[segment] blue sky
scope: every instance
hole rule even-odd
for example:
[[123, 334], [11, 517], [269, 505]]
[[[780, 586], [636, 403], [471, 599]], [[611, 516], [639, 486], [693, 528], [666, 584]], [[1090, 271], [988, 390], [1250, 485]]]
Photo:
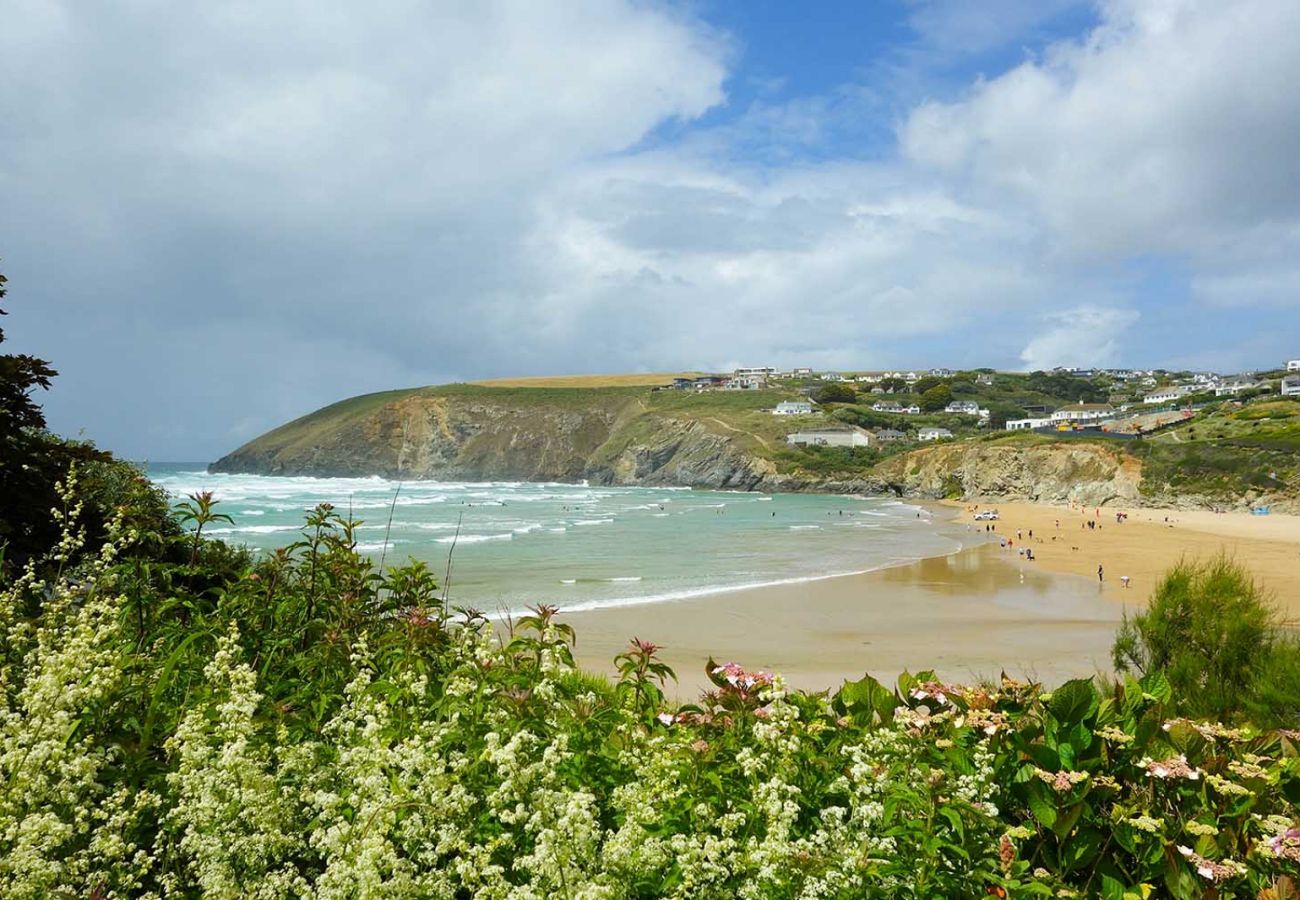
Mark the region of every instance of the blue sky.
[[467, 5], [388, 0], [366, 6], [321, 0], [307, 19], [287, 0], [197, 6], [0, 0], [0, 265], [10, 278], [11, 346], [50, 358], [62, 372], [46, 404], [52, 425], [136, 458], [210, 459], [288, 418], [366, 390], [506, 375], [783, 365], [854, 368], [985, 365], [1022, 369], [1062, 364], [1255, 368], [1300, 355], [1300, 94], [1300, 6], [1289, 0], [1017, 0], [826, 3], [598, 0], [544, 4], [505, 0]]

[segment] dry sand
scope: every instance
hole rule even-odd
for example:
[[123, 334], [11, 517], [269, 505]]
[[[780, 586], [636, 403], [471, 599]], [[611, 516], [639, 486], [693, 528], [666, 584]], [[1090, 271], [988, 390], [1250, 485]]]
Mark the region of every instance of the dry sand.
[[[1300, 516], [1152, 509], [1131, 509], [1125, 522], [1116, 522], [1117, 508], [1072, 508], [1019, 503], [983, 504], [1000, 512], [995, 532], [1021, 546], [1032, 548], [1039, 568], [1097, 580], [1097, 567], [1103, 567], [1105, 597], [1144, 603], [1163, 572], [1182, 558], [1207, 558], [1223, 552], [1245, 564], [1259, 582], [1272, 596], [1282, 615], [1289, 620], [1300, 619]], [[948, 503], [963, 524], [971, 522], [971, 506]], [[1120, 578], [1127, 575], [1131, 586], [1125, 591]], [[1096, 530], [1085, 527], [1089, 519], [1098, 522]], [[983, 523], [972, 523], [981, 530]]]
[[[1016, 541], [1013, 548], [1000, 548], [994, 539], [954, 554], [864, 574], [798, 584], [749, 589], [695, 598], [566, 614], [578, 635], [577, 658], [585, 668], [612, 673], [612, 658], [635, 636], [661, 644], [663, 658], [677, 670], [679, 683], [669, 691], [686, 701], [708, 685], [703, 672], [708, 657], [782, 672], [794, 686], [815, 690], [833, 688], [868, 671], [884, 679], [929, 667], [952, 679], [996, 676], [1000, 670], [1053, 683], [1109, 670], [1109, 651], [1115, 627], [1124, 611], [1141, 609], [1160, 574], [1182, 557], [1200, 558], [1225, 551], [1247, 565], [1290, 619], [1300, 618], [1300, 585], [1294, 577], [1300, 558], [1300, 517], [1134, 509], [1124, 524], [1116, 524], [1115, 511], [1000, 503], [996, 535]], [[946, 527], [977, 542], [984, 541], [983, 524], [971, 521], [971, 509], [958, 503], [933, 508], [954, 521]], [[1027, 562], [1015, 552], [1020, 546], [1032, 546], [1037, 562]], [[1094, 516], [1101, 527], [1094, 530], [1081, 525]], [[1104, 566], [1104, 582], [1097, 580], [1097, 565]], [[1130, 576], [1130, 588], [1121, 587], [1122, 575]]]

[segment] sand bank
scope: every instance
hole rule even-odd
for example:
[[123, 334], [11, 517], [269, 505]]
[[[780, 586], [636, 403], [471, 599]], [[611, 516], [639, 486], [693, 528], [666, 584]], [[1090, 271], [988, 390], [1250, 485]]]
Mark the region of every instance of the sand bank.
[[[1271, 593], [1284, 618], [1300, 619], [1300, 521], [1300, 516], [1280, 515], [1257, 516], [1241, 513], [1133, 508], [1124, 522], [1115, 520], [1119, 508], [1076, 508], [1017, 503], [980, 504], [979, 509], [997, 508], [996, 534], [1012, 540], [1017, 548], [1032, 547], [1036, 560], [1034, 568], [1089, 578], [1096, 584], [1099, 564], [1103, 569], [1102, 591], [1106, 598], [1140, 604], [1146, 600], [1161, 574], [1183, 557], [1202, 558], [1224, 552], [1245, 564], [1262, 586]], [[970, 504], [944, 504], [955, 513], [956, 521], [982, 533], [985, 524], [972, 522]], [[1123, 589], [1121, 576], [1130, 576], [1129, 589]], [[1086, 528], [1088, 520], [1096, 521], [1098, 528]]]
[[871, 573], [798, 584], [756, 588], [698, 598], [565, 614], [578, 633], [577, 658], [585, 668], [612, 673], [611, 659], [634, 636], [661, 644], [663, 657], [679, 675], [678, 697], [689, 700], [706, 684], [703, 669], [710, 654], [718, 661], [736, 660], [747, 667], [781, 671], [794, 686], [811, 689], [832, 688], [867, 671], [889, 680], [905, 669], [934, 668], [946, 677], [958, 679], [997, 675], [1001, 669], [1054, 682], [1109, 669], [1109, 648], [1122, 606], [1100, 600], [1098, 586], [1085, 579], [1059, 575], [1012, 561], [994, 544], [984, 544], [946, 557], [927, 559]]

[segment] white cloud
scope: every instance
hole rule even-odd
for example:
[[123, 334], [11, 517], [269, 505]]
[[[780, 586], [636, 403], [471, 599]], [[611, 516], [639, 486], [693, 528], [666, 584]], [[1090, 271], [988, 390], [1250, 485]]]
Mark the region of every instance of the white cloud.
[[1155, 252], [1214, 253], [1234, 231], [1264, 222], [1296, 222], [1300, 203], [1300, 99], [1300, 5], [1290, 0], [1109, 0], [1101, 5], [1102, 23], [1083, 40], [1055, 44], [1038, 60], [1031, 60], [998, 77], [975, 84], [966, 96], [954, 103], [928, 102], [913, 112], [899, 134], [907, 156], [988, 195], [1010, 191], [1038, 208], [1061, 249], [1090, 256], [1128, 256]]
[[[1175, 259], [1206, 310], [1234, 303], [1284, 302], [1299, 241], [1300, 32], [1290, 0], [1205, 4], [1156, 0], [1105, 3], [1095, 32], [1048, 47], [1007, 73], [974, 83], [956, 101], [924, 103], [903, 120], [897, 155], [847, 142], [883, 130], [891, 105], [858, 84], [730, 111], [726, 91], [739, 43], [678, 12], [638, 0], [567, 3], [316, 3], [307, 17], [295, 2], [97, 5], [13, 0], [0, 33], [0, 244], [17, 314], [10, 333], [64, 371], [50, 405], [56, 425], [97, 435], [131, 452], [215, 454], [229, 448], [231, 421], [244, 432], [353, 393], [453, 378], [582, 370], [653, 370], [746, 363], [833, 366], [960, 364], [1154, 362], [1174, 344], [1139, 343], [1137, 332], [1160, 327], [1121, 268], [1129, 258]], [[927, 53], [980, 53], [1000, 45], [998, 34], [962, 26], [963, 4], [926, 0], [911, 9]], [[998, 3], [1031, 31], [1070, 3]], [[168, 416], [161, 438], [139, 425]]]
[[1045, 319], [1046, 329], [1035, 335], [1027, 344], [1021, 354], [1021, 359], [1029, 370], [1047, 370], [1060, 366], [1093, 367], [1113, 366], [1119, 362], [1123, 333], [1139, 319], [1140, 314], [1135, 310], [1094, 306], [1082, 306], [1048, 315]]

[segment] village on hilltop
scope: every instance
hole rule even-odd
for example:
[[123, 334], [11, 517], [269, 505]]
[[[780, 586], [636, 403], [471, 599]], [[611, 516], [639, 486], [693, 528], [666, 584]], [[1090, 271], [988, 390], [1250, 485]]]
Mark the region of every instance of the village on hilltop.
[[1275, 370], [1225, 375], [1213, 372], [1149, 369], [1057, 367], [1049, 372], [1015, 373], [990, 369], [862, 372], [816, 371], [810, 368], [743, 367], [726, 374], [704, 374], [679, 377], [655, 390], [698, 392], [727, 391], [784, 391], [801, 399], [779, 399], [770, 410], [772, 415], [792, 419], [786, 442], [793, 447], [869, 448], [899, 442], [934, 442], [980, 432], [1033, 432], [1060, 437], [1106, 436], [1135, 439], [1187, 422], [1208, 405], [1269, 395], [1300, 398], [1300, 359], [1291, 359]]

